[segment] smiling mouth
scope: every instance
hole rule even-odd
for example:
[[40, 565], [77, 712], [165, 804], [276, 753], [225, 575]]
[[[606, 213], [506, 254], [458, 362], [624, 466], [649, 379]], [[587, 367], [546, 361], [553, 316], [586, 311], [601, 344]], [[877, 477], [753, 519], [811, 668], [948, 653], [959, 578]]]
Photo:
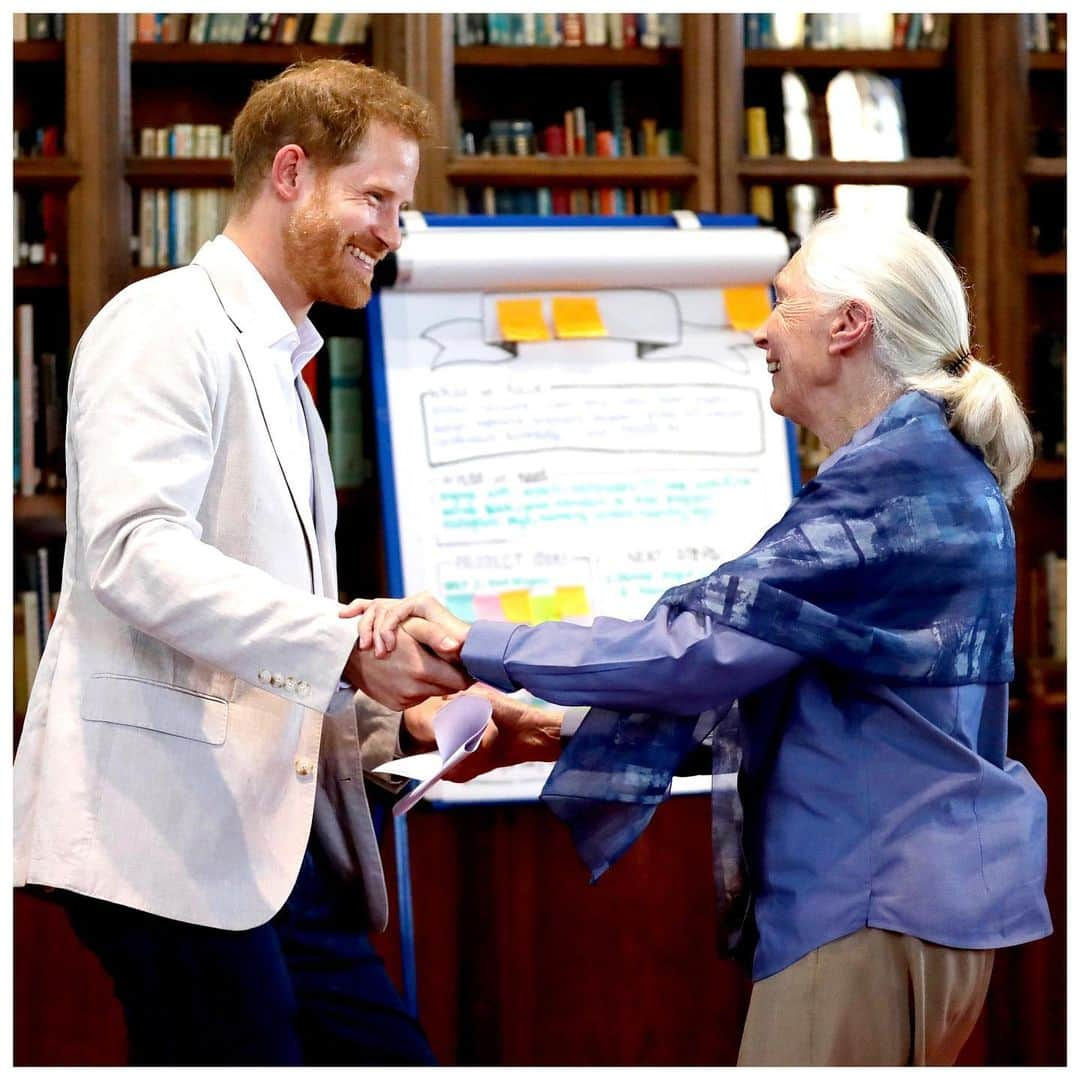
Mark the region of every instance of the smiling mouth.
[[363, 270], [369, 275], [373, 273], [376, 261], [374, 257], [368, 254], [361, 249], [353, 245], [346, 245], [346, 251], [358, 267]]
[[770, 374], [775, 374], [781, 370], [781, 365], [779, 360], [767, 359], [766, 363], [767, 369]]

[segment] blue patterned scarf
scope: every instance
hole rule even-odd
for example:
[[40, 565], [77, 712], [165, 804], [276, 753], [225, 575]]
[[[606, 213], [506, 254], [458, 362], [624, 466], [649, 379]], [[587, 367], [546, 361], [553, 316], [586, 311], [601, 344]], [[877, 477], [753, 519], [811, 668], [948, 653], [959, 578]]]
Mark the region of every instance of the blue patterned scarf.
[[[701, 579], [667, 590], [646, 618], [663, 611], [669, 620], [686, 611], [853, 673], [887, 683], [946, 685], [1007, 682], [1013, 678], [1012, 623], [1015, 589], [1015, 541], [1001, 491], [980, 456], [951, 434], [942, 404], [921, 392], [907, 392], [852, 437], [800, 491], [784, 516], [752, 549]], [[669, 791], [671, 778], [703, 729], [698, 718], [592, 709], [562, 753], [540, 797], [570, 826], [575, 844], [594, 881], [635, 841]], [[741, 809], [733, 787], [716, 782], [721, 774], [737, 771], [741, 757], [738, 709], [713, 718], [714, 846], [720, 911], [729, 946], [736, 943], [746, 909], [735, 902], [742, 888], [738, 831]], [[717, 685], [718, 706], [724, 699], [723, 685]]]

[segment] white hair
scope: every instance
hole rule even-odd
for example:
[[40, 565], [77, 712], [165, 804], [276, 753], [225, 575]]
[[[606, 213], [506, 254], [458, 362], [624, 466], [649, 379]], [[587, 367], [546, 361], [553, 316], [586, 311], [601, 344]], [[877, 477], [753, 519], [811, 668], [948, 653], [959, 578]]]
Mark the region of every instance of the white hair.
[[[801, 246], [801, 263], [810, 287], [819, 297], [838, 304], [853, 298], [870, 307], [873, 323], [873, 357], [889, 378], [906, 389], [921, 390], [944, 402], [953, 432], [980, 451], [1008, 501], [1027, 475], [1034, 457], [1030, 424], [1010, 383], [998, 370], [971, 357], [969, 314], [965, 289], [956, 268], [938, 244], [908, 222], [832, 213], [817, 221]], [[952, 375], [945, 366], [958, 359]]]

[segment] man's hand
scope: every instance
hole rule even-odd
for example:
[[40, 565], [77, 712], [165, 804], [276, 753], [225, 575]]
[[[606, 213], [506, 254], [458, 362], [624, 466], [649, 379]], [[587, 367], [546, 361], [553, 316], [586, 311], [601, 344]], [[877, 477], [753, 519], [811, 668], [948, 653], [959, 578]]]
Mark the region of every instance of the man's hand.
[[467, 692], [485, 696], [492, 704], [493, 714], [476, 750], [465, 757], [459, 765], [445, 775], [444, 779], [456, 782], [463, 782], [496, 768], [528, 761], [554, 761], [559, 756], [562, 713], [542, 710], [500, 693], [485, 685], [476, 683]]
[[355, 648], [351, 651], [342, 676], [345, 681], [388, 708], [402, 710], [418, 705], [429, 698], [464, 690], [472, 681], [461, 669], [431, 654], [408, 634], [403, 634], [394, 653], [379, 659], [371, 652]]
[[449, 660], [456, 660], [471, 625], [455, 616], [433, 596], [425, 591], [404, 599], [356, 599], [338, 613], [344, 618], [361, 616], [358, 628], [358, 648], [363, 651], [373, 647], [376, 657], [386, 656], [394, 651], [397, 637], [396, 630], [404, 624], [407, 634], [426, 645], [438, 655]]
[[428, 752], [436, 748], [433, 721], [435, 714], [451, 699], [452, 695], [432, 697], [419, 704], [404, 710], [399, 739], [402, 749], [406, 755]]

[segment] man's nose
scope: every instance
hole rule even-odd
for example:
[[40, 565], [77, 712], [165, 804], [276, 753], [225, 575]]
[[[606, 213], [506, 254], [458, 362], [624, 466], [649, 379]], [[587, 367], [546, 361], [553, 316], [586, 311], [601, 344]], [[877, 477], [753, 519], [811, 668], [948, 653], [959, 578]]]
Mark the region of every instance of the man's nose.
[[399, 215], [394, 213], [381, 217], [374, 230], [375, 234], [382, 244], [391, 252], [395, 251], [401, 246], [402, 238]]

